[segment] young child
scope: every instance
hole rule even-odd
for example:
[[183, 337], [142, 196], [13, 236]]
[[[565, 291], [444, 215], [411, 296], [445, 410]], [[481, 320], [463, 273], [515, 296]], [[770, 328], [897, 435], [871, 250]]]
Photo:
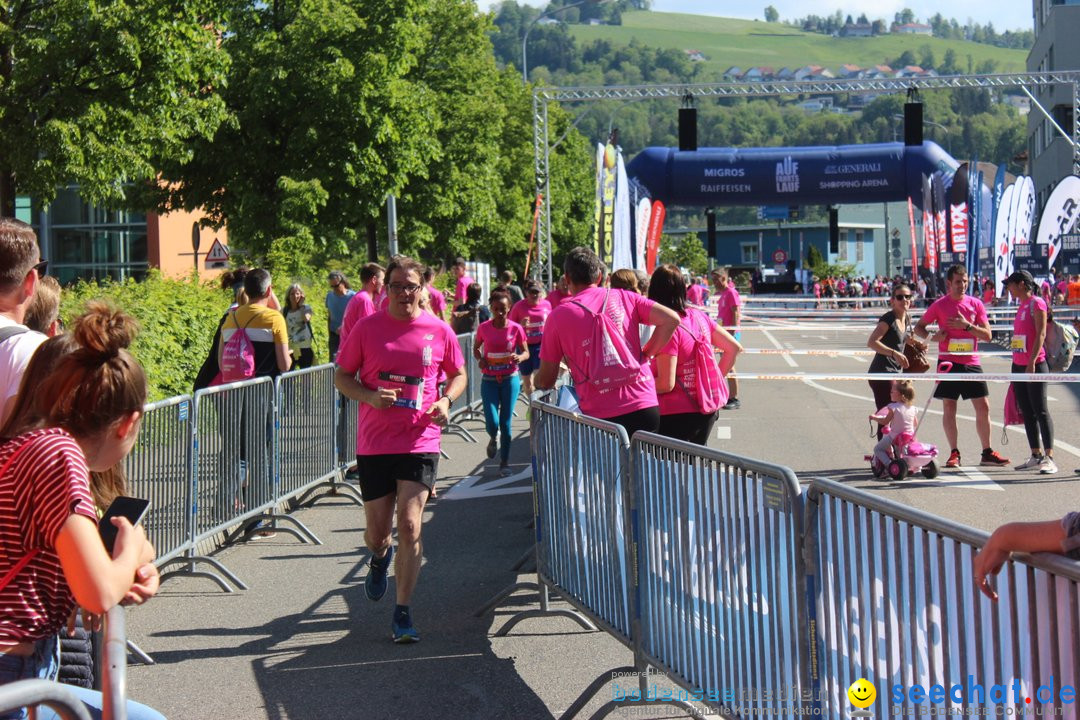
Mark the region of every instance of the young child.
[[[890, 396], [891, 403], [869, 416], [869, 420], [878, 422], [882, 426], [888, 426], [888, 431], [874, 447], [874, 457], [883, 466], [887, 466], [891, 460], [897, 457], [903, 446], [914, 439], [917, 421], [917, 410], [913, 405], [915, 395], [914, 386], [910, 380], [896, 380], [891, 383]], [[897, 449], [895, 456], [892, 449], [895, 445]]]

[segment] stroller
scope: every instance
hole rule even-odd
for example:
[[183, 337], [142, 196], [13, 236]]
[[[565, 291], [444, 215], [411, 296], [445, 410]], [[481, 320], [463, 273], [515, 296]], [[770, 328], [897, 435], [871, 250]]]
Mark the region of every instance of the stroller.
[[[920, 471], [925, 478], [932, 479], [938, 475], [939, 470], [935, 459], [938, 453], [936, 446], [920, 443], [913, 434], [905, 434], [893, 440], [892, 444], [893, 458], [887, 465], [882, 464], [872, 453], [863, 457], [870, 462], [872, 472], [875, 478], [880, 478], [887, 474], [894, 482]], [[935, 393], [931, 393], [921, 412], [916, 425], [916, 433], [921, 424]], [[948, 372], [951, 368], [951, 363], [943, 362], [939, 366], [939, 372]]]

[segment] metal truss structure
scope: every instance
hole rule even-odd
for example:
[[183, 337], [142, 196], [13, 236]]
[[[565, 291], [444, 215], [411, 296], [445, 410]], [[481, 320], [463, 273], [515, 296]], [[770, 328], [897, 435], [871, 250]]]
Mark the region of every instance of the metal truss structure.
[[596, 86], [537, 88], [533, 94], [534, 126], [534, 165], [538, 192], [544, 196], [544, 207], [538, 218], [537, 231], [539, 255], [536, 268], [546, 270], [549, 287], [554, 279], [552, 264], [550, 169], [549, 106], [553, 103], [565, 104], [611, 100], [630, 101], [660, 99], [739, 97], [767, 97], [819, 93], [896, 93], [910, 91], [967, 88], [1035, 88], [1053, 85], [1068, 85], [1072, 87], [1073, 123], [1072, 136], [1074, 173], [1080, 174], [1080, 71], [947, 76], [908, 78], [748, 82], [619, 86]]

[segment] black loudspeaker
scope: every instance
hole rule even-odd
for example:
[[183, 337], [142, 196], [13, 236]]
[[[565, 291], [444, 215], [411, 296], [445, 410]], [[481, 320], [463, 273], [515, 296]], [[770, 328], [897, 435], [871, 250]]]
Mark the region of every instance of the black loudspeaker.
[[905, 146], [921, 146], [923, 142], [923, 103], [909, 102], [904, 104], [904, 130]]
[[835, 255], [839, 253], [839, 234], [838, 209], [829, 207], [828, 211], [829, 221], [829, 252]]
[[378, 262], [377, 232], [377, 228], [374, 222], [369, 221], [366, 226], [367, 242], [367, 253], [369, 262]]
[[716, 217], [715, 213], [712, 209], [706, 210], [707, 228], [707, 250], [709, 258], [717, 258], [717, 246]]
[[696, 108], [690, 107], [679, 108], [678, 122], [679, 128], [679, 151], [697, 151], [697, 129]]

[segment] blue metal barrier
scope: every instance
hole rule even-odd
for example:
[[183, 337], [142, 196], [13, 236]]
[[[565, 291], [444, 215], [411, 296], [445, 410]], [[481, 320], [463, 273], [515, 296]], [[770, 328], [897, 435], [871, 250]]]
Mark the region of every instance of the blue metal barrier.
[[465, 390], [451, 409], [447, 424], [443, 429], [443, 433], [456, 435], [470, 442], [478, 442], [475, 436], [464, 426], [464, 422], [481, 415], [481, 396], [480, 392], [481, 372], [473, 352], [474, 338], [472, 334], [462, 334], [456, 336], [460, 346], [465, 363], [466, 381], [466, 386]]
[[[973, 580], [972, 558], [987, 539], [987, 534], [828, 480], [815, 479], [807, 492], [808, 552], [822, 590], [817, 599], [821, 621], [817, 655], [821, 678], [823, 716], [840, 719], [851, 716], [846, 689], [859, 678], [870, 679], [877, 687], [877, 701], [869, 711], [877, 718], [916, 716], [921, 709], [939, 715], [984, 714], [990, 716], [1037, 714], [1077, 717], [1077, 702], [1060, 703], [1063, 685], [1076, 687], [1080, 672], [1080, 565], [1059, 556], [1016, 556], [1004, 566], [996, 582], [999, 601], [993, 602], [980, 593]], [[933, 685], [943, 688], [941, 701], [930, 706], [928, 700]], [[911, 691], [916, 684], [925, 690], [921, 698], [912, 698]], [[994, 686], [1005, 689], [995, 701]]]
[[[806, 593], [800, 546], [802, 534], [802, 504], [798, 481], [790, 469], [644, 432], [636, 433], [630, 450], [640, 616], [637, 667], [654, 666], [703, 702], [735, 717], [764, 715], [766, 707], [777, 716], [794, 716], [806, 708], [802, 700], [809, 649], [804, 608]], [[744, 697], [741, 688], [784, 689], [765, 702], [760, 693]]]

